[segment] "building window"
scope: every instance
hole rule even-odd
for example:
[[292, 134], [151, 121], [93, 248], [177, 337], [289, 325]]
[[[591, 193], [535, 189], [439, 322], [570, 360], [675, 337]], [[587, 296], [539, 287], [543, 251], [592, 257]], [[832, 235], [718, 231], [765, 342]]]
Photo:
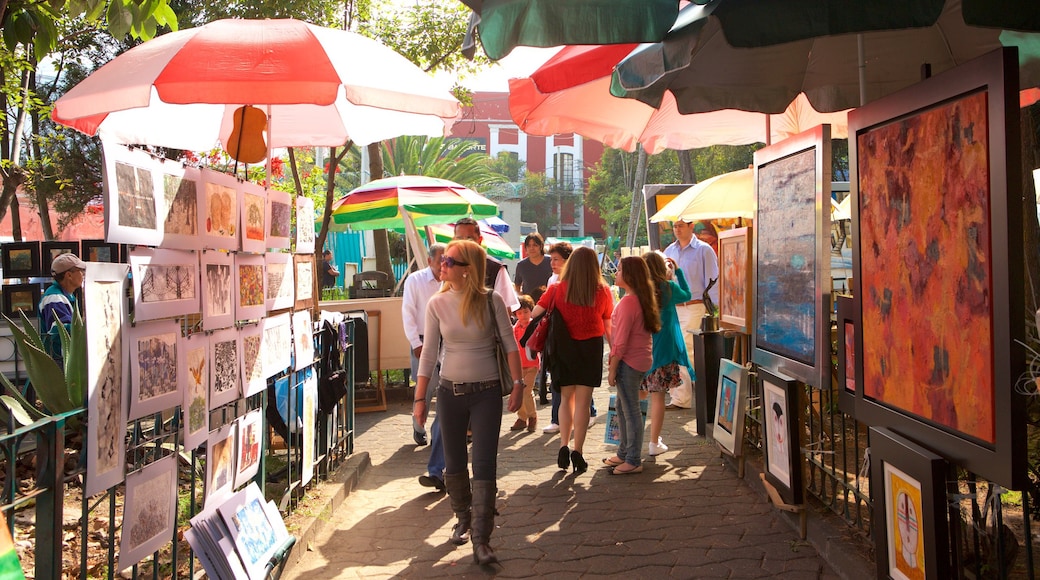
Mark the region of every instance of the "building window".
[[574, 187], [574, 156], [570, 153], [558, 153], [554, 155], [554, 178], [558, 188], [569, 190]]

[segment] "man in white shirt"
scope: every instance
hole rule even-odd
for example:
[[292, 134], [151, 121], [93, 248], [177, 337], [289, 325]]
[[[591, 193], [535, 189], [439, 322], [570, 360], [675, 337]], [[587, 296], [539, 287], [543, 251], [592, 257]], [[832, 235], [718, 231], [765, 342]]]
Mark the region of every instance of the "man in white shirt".
[[[498, 293], [502, 298], [508, 310], [513, 313], [520, 308], [519, 299], [511, 282], [505, 265], [488, 255], [487, 260], [485, 285]], [[454, 226], [454, 239], [466, 239], [481, 244], [482, 238], [478, 223], [472, 218], [467, 217], [457, 221]]]
[[[687, 279], [692, 299], [676, 306], [677, 318], [682, 329], [689, 359], [694, 360], [693, 336], [689, 331], [701, 328], [701, 322], [706, 311], [703, 301], [703, 292], [712, 279], [719, 279], [718, 257], [711, 246], [695, 237], [692, 222], [680, 220], [673, 223], [673, 230], [676, 240], [664, 249], [664, 254], [673, 260], [682, 271]], [[679, 371], [682, 378], [681, 385], [670, 390], [670, 400], [669, 408], [691, 408], [693, 401], [692, 380], [683, 366]], [[712, 301], [718, 305], [718, 286], [714, 285], [709, 292]]]
[[[435, 243], [428, 248], [428, 267], [410, 274], [405, 280], [403, 292], [402, 319], [405, 335], [410, 344], [411, 364], [411, 377], [417, 377], [418, 361], [422, 351], [426, 308], [428, 301], [441, 287], [440, 275], [441, 271], [440, 258], [446, 248], [445, 244]], [[419, 424], [413, 417], [413, 438], [419, 446], [427, 445], [427, 434], [424, 426]], [[435, 389], [427, 389], [427, 399], [426, 410], [431, 407], [430, 403]]]

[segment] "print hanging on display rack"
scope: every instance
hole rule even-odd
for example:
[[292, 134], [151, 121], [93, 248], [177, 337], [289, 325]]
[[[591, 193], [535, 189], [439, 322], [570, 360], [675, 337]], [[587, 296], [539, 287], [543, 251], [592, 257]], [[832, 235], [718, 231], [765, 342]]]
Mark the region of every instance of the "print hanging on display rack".
[[236, 282], [236, 303], [235, 316], [236, 320], [251, 320], [263, 318], [266, 313], [265, 278], [264, 269], [265, 256], [261, 255], [244, 254], [240, 253], [235, 256]]
[[156, 461], [137, 472], [127, 475], [121, 538], [117, 564], [119, 571], [131, 567], [173, 540], [176, 526], [177, 486], [177, 454], [172, 454]]
[[241, 365], [242, 397], [249, 397], [266, 389], [266, 378], [263, 352], [264, 340], [264, 325], [266, 321], [243, 326], [239, 330], [239, 360]]
[[163, 237], [161, 247], [169, 249], [196, 250], [201, 248], [199, 235], [198, 220], [199, 215], [198, 204], [199, 185], [201, 177], [199, 169], [182, 165], [171, 161], [166, 161], [163, 165], [162, 183], [163, 187], [162, 209]]
[[237, 488], [247, 483], [257, 475], [260, 462], [260, 448], [263, 438], [263, 413], [261, 409], [255, 409], [238, 418], [237, 437], [238, 442], [235, 462], [236, 462], [235, 488]]
[[130, 149], [123, 145], [102, 141], [102, 147], [104, 167], [103, 176], [103, 186], [105, 202], [105, 238], [108, 242], [158, 246], [162, 241], [163, 231], [158, 219], [159, 212], [156, 193], [161, 190], [159, 177], [162, 171], [162, 161], [141, 149]]
[[265, 255], [266, 280], [266, 307], [268, 312], [290, 308], [294, 306], [295, 283], [293, 255], [288, 253], [272, 252]]
[[204, 330], [208, 331], [233, 326], [235, 319], [233, 282], [235, 278], [232, 272], [234, 265], [234, 258], [232, 254], [217, 250], [207, 250], [200, 253], [202, 324]]
[[80, 241], [43, 241], [41, 244], [41, 261], [40, 276], [48, 276], [52, 275], [51, 266], [54, 258], [61, 254], [70, 253], [80, 257]]
[[241, 218], [241, 245], [242, 251], [257, 253], [264, 253], [266, 249], [266, 229], [265, 225], [267, 200], [265, 190], [261, 186], [244, 181], [240, 186], [241, 206], [240, 210]]
[[[40, 242], [34, 241], [32, 242], [8, 242], [0, 245], [0, 267], [3, 271], [3, 278], [25, 278], [41, 276]], [[50, 275], [49, 269], [45, 274]]]
[[296, 370], [312, 365], [314, 362], [313, 326], [311, 319], [311, 314], [309, 310], [305, 310], [292, 313], [293, 346], [295, 366]]
[[295, 253], [300, 254], [313, 254], [315, 249], [314, 247], [315, 239], [315, 223], [314, 202], [310, 198], [303, 196], [297, 196], [295, 201], [296, 207], [296, 242]]
[[129, 329], [129, 338], [126, 342], [127, 357], [130, 362], [130, 374], [132, 388], [128, 420], [132, 420], [170, 409], [182, 403], [182, 399], [178, 381], [180, 327], [176, 320], [167, 319], [138, 323]]
[[196, 314], [200, 311], [199, 270], [199, 257], [194, 251], [154, 249], [138, 247], [130, 251], [129, 258], [134, 286], [134, 316], [137, 321]]
[[210, 337], [210, 359], [212, 363], [210, 367], [210, 408], [215, 409], [220, 406], [231, 403], [238, 399], [241, 393], [241, 366], [239, 362], [239, 331], [233, 327], [215, 332]]
[[306, 377], [303, 382], [302, 427], [302, 442], [301, 473], [302, 485], [306, 485], [313, 477], [316, 454], [315, 444], [316, 440], [316, 418], [318, 401], [317, 384], [317, 377], [314, 367], [306, 369]]
[[80, 242], [81, 250], [80, 258], [87, 262], [124, 263], [129, 263], [121, 259], [120, 248], [120, 244], [114, 243], [109, 243], [102, 240], [83, 240]]
[[200, 170], [202, 190], [198, 205], [199, 209], [199, 226], [202, 247], [206, 249], [221, 249], [235, 251], [239, 250], [238, 232], [239, 182], [236, 177], [205, 168]]
[[313, 305], [314, 289], [314, 257], [312, 254], [300, 255], [294, 255], [295, 273], [295, 310], [309, 309]]
[[178, 375], [184, 395], [182, 406], [182, 433], [184, 449], [193, 450], [206, 441], [209, 433], [209, 402], [208, 404], [210, 365], [212, 360], [209, 355], [209, 339], [205, 334], [197, 333], [181, 339], [179, 350], [184, 354], [180, 357], [181, 363]]
[[125, 471], [125, 441], [128, 410], [126, 402], [127, 383], [123, 378], [128, 376], [127, 359], [123, 356], [124, 326], [126, 318], [125, 298], [128, 284], [128, 266], [121, 264], [106, 264], [88, 263], [83, 287], [87, 352], [87, 472], [83, 493], [89, 497], [122, 483]]
[[273, 249], [285, 249], [291, 246], [291, 201], [289, 193], [277, 190], [267, 189], [267, 217], [266, 221], [267, 227], [267, 234], [266, 247]]
[[289, 313], [284, 313], [264, 319], [263, 324], [263, 338], [262, 351], [264, 355], [263, 360], [263, 373], [266, 379], [285, 370], [291, 366], [292, 348], [291, 318]]
[[237, 423], [232, 422], [210, 432], [207, 447], [205, 507], [208, 509], [220, 504], [223, 499], [230, 495], [234, 488], [236, 431]]
[[29, 283], [25, 284], [10, 284], [4, 285], [0, 297], [0, 312], [9, 317], [17, 317], [20, 311], [32, 319], [36, 315], [37, 308], [41, 298], [41, 285], [36, 283]]

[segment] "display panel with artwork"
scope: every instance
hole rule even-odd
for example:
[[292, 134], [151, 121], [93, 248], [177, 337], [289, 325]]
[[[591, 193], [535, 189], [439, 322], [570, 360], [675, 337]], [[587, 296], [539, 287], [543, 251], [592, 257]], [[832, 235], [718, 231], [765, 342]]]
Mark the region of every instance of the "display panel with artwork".
[[295, 199], [296, 213], [296, 242], [295, 253], [300, 254], [313, 254], [315, 249], [314, 247], [315, 239], [315, 220], [314, 203], [312, 199], [304, 196], [297, 196]]
[[130, 252], [129, 258], [134, 287], [135, 320], [148, 320], [199, 313], [200, 308], [199, 257], [194, 251], [154, 249], [138, 247]]
[[237, 441], [235, 488], [239, 487], [245, 484], [255, 477], [258, 472], [260, 461], [260, 452], [263, 442], [263, 410], [255, 409], [238, 418]]
[[822, 125], [755, 152], [755, 173], [757, 204], [754, 243], [754, 317], [751, 343], [753, 360], [756, 364], [787, 375], [819, 388], [829, 387], [831, 363], [830, 346], [830, 226], [828, 213], [831, 176], [831, 142], [829, 125]]
[[295, 278], [294, 273], [295, 269], [292, 254], [272, 252], [265, 255], [266, 281], [266, 307], [268, 311], [280, 310], [293, 307], [295, 298]]
[[230, 327], [234, 324], [235, 319], [234, 302], [235, 298], [234, 289], [236, 278], [233, 272], [234, 266], [234, 258], [232, 254], [216, 250], [202, 251], [200, 258], [202, 323], [204, 330], [212, 330]]
[[856, 402], [857, 417], [867, 423], [891, 427], [965, 468], [995, 482], [1019, 490], [1026, 484], [1024, 403], [1013, 387], [1025, 370], [1022, 249], [1023, 245], [1019, 146], [1018, 63], [1015, 51], [1003, 48], [849, 113], [850, 153], [854, 200], [854, 261], [862, 342], [856, 363], [863, 389]]
[[266, 386], [267, 375], [265, 371], [265, 365], [263, 353], [264, 339], [264, 325], [259, 323], [242, 326], [239, 330], [239, 359], [241, 363], [242, 395], [246, 397], [263, 391]]
[[128, 263], [128, 260], [123, 260], [121, 252], [121, 248], [120, 244], [107, 242], [103, 240], [82, 240], [80, 244], [81, 246], [81, 259], [88, 262], [121, 263]]
[[177, 454], [172, 454], [156, 461], [137, 472], [126, 475], [126, 492], [117, 569], [129, 568], [173, 540], [176, 528], [177, 484]]
[[771, 372], [758, 366], [758, 372], [762, 385], [762, 420], [765, 440], [763, 444], [766, 465], [765, 474], [767, 480], [788, 504], [799, 504], [803, 501], [802, 478], [802, 461], [799, 437], [801, 423], [800, 414], [798, 382], [791, 378]]
[[158, 320], [139, 323], [129, 329], [129, 338], [126, 342], [127, 357], [129, 361], [132, 388], [128, 420], [137, 419], [149, 414], [156, 413], [178, 406], [183, 402], [178, 378], [179, 360], [180, 325], [174, 320]]
[[263, 373], [266, 378], [273, 376], [285, 370], [291, 365], [292, 351], [291, 317], [288, 313], [284, 313], [264, 319], [263, 324], [263, 339], [262, 350], [264, 354], [263, 361]]
[[290, 195], [286, 192], [268, 189], [267, 194], [267, 238], [266, 247], [273, 249], [284, 249], [290, 247], [291, 237], [291, 222], [292, 208]]
[[294, 256], [295, 270], [295, 309], [300, 310], [309, 308], [313, 305], [314, 299], [314, 285], [315, 281], [314, 276], [315, 271], [313, 255], [300, 255], [298, 254]]
[[30, 283], [28, 284], [4, 284], [0, 296], [0, 312], [9, 317], [20, 317], [19, 313], [23, 313], [30, 318], [36, 317], [38, 307], [41, 297], [41, 284]]
[[[7, 242], [0, 245], [0, 266], [3, 270], [3, 277], [8, 279], [13, 278], [41, 277], [40, 241], [31, 242]], [[50, 275], [49, 268], [45, 275]]]
[[241, 247], [243, 251], [255, 253], [263, 253], [266, 249], [266, 206], [267, 200], [265, 190], [258, 185], [250, 183], [242, 183], [240, 187]]
[[713, 433], [713, 438], [726, 452], [733, 456], [743, 456], [743, 442], [744, 420], [748, 387], [748, 370], [743, 366], [737, 364], [731, 360], [724, 358], [720, 360], [719, 378]]
[[265, 259], [264, 255], [240, 254], [235, 255], [235, 275], [234, 282], [236, 293], [235, 316], [236, 320], [251, 320], [263, 318], [266, 313], [266, 299], [265, 286], [266, 282], [264, 270]]
[[852, 296], [836, 295], [837, 351], [837, 388], [839, 406], [843, 412], [855, 418], [855, 403], [857, 387], [856, 361], [858, 348], [856, 314], [858, 310]]
[[161, 243], [163, 233], [159, 221], [158, 194], [163, 161], [141, 149], [130, 149], [125, 146], [108, 141], [102, 141], [102, 149], [104, 166], [103, 177], [103, 186], [105, 202], [105, 238], [108, 242], [157, 246]]
[[235, 251], [239, 249], [238, 227], [239, 223], [239, 181], [233, 176], [204, 168], [200, 170], [201, 190], [198, 201], [200, 234], [202, 247], [208, 249], [222, 249]]
[[52, 275], [51, 266], [53, 259], [62, 254], [69, 253], [80, 256], [80, 241], [43, 241], [41, 244], [41, 261], [40, 276], [48, 276]]
[[238, 399], [241, 394], [241, 366], [239, 362], [240, 350], [239, 340], [240, 334], [236, 328], [230, 328], [213, 333], [210, 337], [210, 359], [212, 363], [210, 367], [210, 405], [211, 409], [230, 403]]
[[201, 248], [200, 243], [198, 221], [199, 214], [198, 203], [201, 176], [199, 169], [168, 161], [163, 164], [161, 216], [163, 236], [161, 244], [163, 248], [172, 249], [196, 250]]
[[178, 378], [182, 383], [181, 388], [183, 393], [182, 412], [182, 436], [185, 449], [194, 449], [206, 441], [209, 433], [209, 381], [211, 364], [209, 338], [201, 332], [182, 338], [179, 346], [181, 366], [178, 372]]
[[751, 276], [753, 253], [753, 231], [751, 227], [720, 231], [718, 236], [719, 254], [719, 322], [722, 327], [747, 334], [752, 316], [751, 310], [752, 280]]
[[220, 504], [234, 490], [236, 440], [236, 422], [232, 422], [210, 432], [207, 445], [206, 480], [206, 488], [205, 507], [210, 508]]

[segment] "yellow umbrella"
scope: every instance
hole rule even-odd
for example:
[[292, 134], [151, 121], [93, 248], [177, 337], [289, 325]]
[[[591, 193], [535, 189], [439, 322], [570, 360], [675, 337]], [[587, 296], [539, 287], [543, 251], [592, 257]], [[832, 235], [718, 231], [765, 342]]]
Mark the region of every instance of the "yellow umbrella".
[[685, 221], [694, 221], [727, 218], [754, 218], [754, 169], [748, 168], [713, 177], [690, 187], [681, 193], [650, 218], [650, 222], [676, 221], [680, 218]]

